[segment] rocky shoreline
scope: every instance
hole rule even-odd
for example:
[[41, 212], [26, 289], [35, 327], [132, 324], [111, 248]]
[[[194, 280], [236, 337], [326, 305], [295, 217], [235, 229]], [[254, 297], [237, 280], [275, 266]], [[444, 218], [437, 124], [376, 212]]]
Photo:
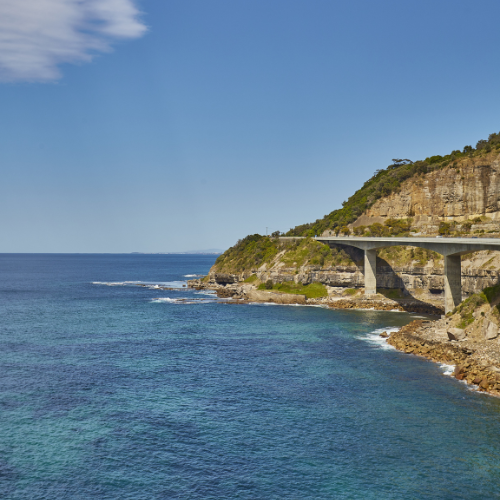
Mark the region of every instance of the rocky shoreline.
[[250, 302], [268, 302], [280, 304], [320, 305], [337, 309], [359, 309], [410, 312], [437, 316], [441, 316], [444, 311], [439, 305], [432, 304], [414, 299], [390, 299], [378, 294], [370, 297], [363, 296], [351, 298], [341, 295], [340, 296], [332, 294], [327, 297], [317, 298], [307, 298], [303, 295], [297, 294], [282, 293], [274, 291], [258, 290], [253, 284], [239, 283], [228, 283], [204, 282], [200, 279], [188, 280], [188, 287], [201, 290], [205, 289], [214, 290], [219, 298], [230, 298], [241, 301]]
[[437, 321], [428, 321], [416, 320], [404, 326], [398, 331], [391, 334], [387, 339], [387, 343], [399, 350], [406, 353], [424, 357], [435, 362], [448, 364], [456, 366], [452, 375], [457, 379], [478, 387], [477, 390], [488, 393], [495, 396], [500, 397], [500, 345], [497, 338], [488, 340], [474, 341], [465, 339], [456, 340], [463, 335], [460, 329], [451, 327], [448, 319], [442, 319]]

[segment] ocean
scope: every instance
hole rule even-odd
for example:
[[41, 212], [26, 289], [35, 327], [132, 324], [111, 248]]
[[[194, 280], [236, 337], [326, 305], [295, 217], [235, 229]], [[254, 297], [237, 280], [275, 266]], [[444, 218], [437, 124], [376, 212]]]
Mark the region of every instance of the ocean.
[[208, 255], [128, 255], [0, 254], [0, 497], [8, 499], [365, 499], [500, 499], [500, 400], [477, 392], [449, 376], [450, 368], [393, 350], [377, 334], [402, 326], [417, 316], [405, 313], [370, 311], [337, 311], [318, 307], [241, 304], [218, 300], [211, 294], [185, 288], [188, 277], [206, 274], [216, 257]]

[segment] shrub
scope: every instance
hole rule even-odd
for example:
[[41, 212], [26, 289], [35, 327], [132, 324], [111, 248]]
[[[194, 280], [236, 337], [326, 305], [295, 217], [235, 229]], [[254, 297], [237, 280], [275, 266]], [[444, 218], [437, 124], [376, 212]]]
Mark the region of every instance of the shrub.
[[451, 231], [451, 224], [446, 222], [440, 222], [439, 227], [439, 234], [442, 235], [449, 235]]
[[462, 230], [468, 233], [470, 232], [472, 226], [472, 222], [468, 221], [465, 221], [461, 226]]

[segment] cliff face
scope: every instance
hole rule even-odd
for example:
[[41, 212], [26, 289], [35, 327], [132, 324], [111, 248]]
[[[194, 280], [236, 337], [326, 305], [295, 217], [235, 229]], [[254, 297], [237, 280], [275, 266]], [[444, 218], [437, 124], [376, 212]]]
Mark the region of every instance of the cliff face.
[[[342, 294], [347, 288], [359, 289], [364, 287], [364, 274], [362, 252], [351, 248], [351, 265], [312, 265], [307, 259], [302, 265], [287, 265], [282, 261], [287, 254], [286, 250], [277, 253], [274, 258], [257, 268], [231, 272], [221, 272], [215, 265], [210, 272], [208, 280], [215, 285], [230, 285], [242, 282], [250, 278], [249, 282], [256, 283], [250, 277], [255, 278], [258, 283], [265, 283], [270, 280], [274, 284], [290, 282], [301, 283], [305, 285], [313, 283], [323, 283], [328, 289], [329, 294]], [[444, 297], [444, 271], [442, 258], [431, 252], [421, 254], [422, 260], [418, 261], [411, 258], [411, 250], [396, 247], [380, 251], [377, 263], [377, 285], [379, 290], [401, 290], [401, 295], [431, 302], [441, 302]], [[497, 284], [500, 280], [500, 253], [483, 251], [462, 258], [462, 289], [464, 297], [477, 293], [486, 288]]]
[[[353, 223], [353, 228], [362, 225], [368, 226], [376, 222], [383, 223], [388, 219], [413, 218], [412, 227], [424, 234], [437, 234], [440, 222], [455, 222], [459, 224], [466, 220], [476, 220], [470, 231], [500, 232], [500, 154], [495, 152], [481, 157], [462, 158], [440, 170], [435, 171], [409, 179], [402, 184], [400, 191], [379, 200]], [[482, 218], [481, 223], [476, 219]]]

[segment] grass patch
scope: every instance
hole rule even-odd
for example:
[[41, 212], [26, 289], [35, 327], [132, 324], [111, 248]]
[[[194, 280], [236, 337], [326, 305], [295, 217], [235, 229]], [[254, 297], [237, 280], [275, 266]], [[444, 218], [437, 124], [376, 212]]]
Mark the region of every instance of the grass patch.
[[500, 294], [500, 284], [499, 284], [492, 287], [485, 288], [481, 293], [480, 295], [483, 295], [485, 299], [488, 303], [490, 303], [497, 299]]
[[357, 294], [358, 292], [358, 290], [353, 288], [348, 288], [342, 293], [345, 295], [352, 296]]
[[497, 286], [486, 288], [482, 292], [472, 295], [455, 308], [454, 313], [459, 313], [460, 317], [459, 328], [465, 328], [473, 322], [474, 318], [473, 314], [476, 309], [487, 303], [491, 303], [493, 299], [497, 298], [500, 292], [500, 285], [495, 285]]
[[244, 281], [244, 283], [253, 283], [259, 280], [256, 274], [252, 274], [251, 276], [247, 277]]
[[326, 288], [323, 284], [319, 283], [312, 283], [308, 285], [303, 285], [302, 283], [288, 282], [272, 285], [272, 288], [270, 288], [264, 283], [258, 286], [258, 290], [270, 290], [279, 292], [283, 293], [305, 295], [309, 299], [319, 298], [326, 297], [328, 294]]
[[389, 299], [397, 299], [402, 298], [404, 297], [403, 292], [401, 289], [384, 289], [380, 290], [380, 288], [377, 292]]
[[[488, 261], [481, 265], [481, 268], [487, 268], [485, 267], [492, 263], [495, 257], [493, 257], [488, 260]], [[492, 267], [494, 267], [493, 265]]]

